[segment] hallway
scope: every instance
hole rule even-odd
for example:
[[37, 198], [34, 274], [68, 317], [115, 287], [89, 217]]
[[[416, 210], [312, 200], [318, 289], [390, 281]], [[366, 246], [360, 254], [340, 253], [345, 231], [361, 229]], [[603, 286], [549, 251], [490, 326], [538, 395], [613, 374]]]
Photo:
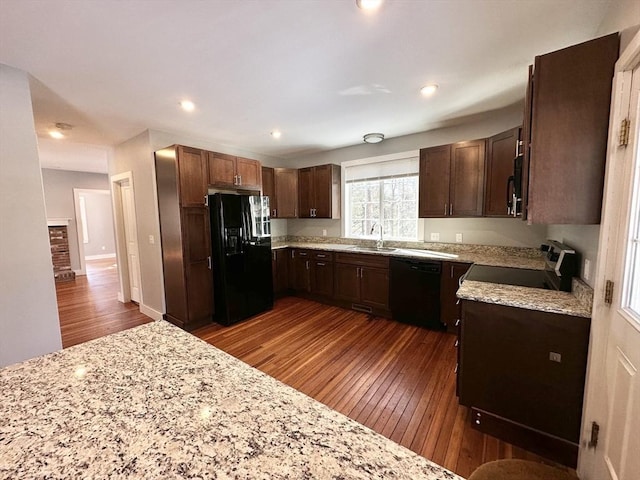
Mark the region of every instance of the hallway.
[[90, 260], [86, 262], [87, 276], [77, 276], [74, 281], [57, 283], [56, 290], [59, 316], [63, 347], [65, 348], [113, 333], [147, 323], [153, 320], [140, 312], [137, 304], [131, 302], [124, 304], [117, 300], [117, 296], [119, 288], [117, 270], [115, 259]]

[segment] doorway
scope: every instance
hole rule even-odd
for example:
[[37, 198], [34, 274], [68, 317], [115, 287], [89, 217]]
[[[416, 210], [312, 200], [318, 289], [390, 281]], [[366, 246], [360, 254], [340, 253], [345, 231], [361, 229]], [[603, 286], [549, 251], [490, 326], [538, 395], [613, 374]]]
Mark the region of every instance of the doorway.
[[114, 264], [116, 255], [111, 194], [109, 190], [73, 188], [73, 190], [80, 269], [77, 273], [84, 276], [87, 272], [86, 260], [94, 260], [113, 259]]
[[608, 150], [603, 221], [601, 230], [591, 334], [590, 356], [587, 376], [583, 430], [578, 472], [584, 480], [635, 480], [640, 468], [640, 390], [640, 256], [640, 33], [637, 33], [616, 64]]
[[135, 196], [132, 171], [111, 176], [113, 208], [115, 223], [115, 233], [120, 289], [118, 299], [124, 303], [131, 301], [142, 304], [142, 293], [140, 277], [140, 264], [136, 224]]

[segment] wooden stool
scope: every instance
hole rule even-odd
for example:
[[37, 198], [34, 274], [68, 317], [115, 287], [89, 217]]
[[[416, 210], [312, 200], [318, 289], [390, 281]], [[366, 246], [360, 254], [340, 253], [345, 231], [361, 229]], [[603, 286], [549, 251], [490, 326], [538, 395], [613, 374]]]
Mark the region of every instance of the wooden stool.
[[530, 461], [505, 459], [486, 463], [477, 468], [467, 480], [578, 480], [578, 478], [572, 470], [559, 468], [544, 464]]

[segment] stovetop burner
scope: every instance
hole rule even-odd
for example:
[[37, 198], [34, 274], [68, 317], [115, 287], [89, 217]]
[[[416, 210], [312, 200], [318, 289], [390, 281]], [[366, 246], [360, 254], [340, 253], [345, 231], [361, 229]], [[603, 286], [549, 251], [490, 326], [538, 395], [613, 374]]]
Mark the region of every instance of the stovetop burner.
[[473, 265], [464, 277], [464, 280], [476, 281], [519, 286], [548, 289], [554, 289], [548, 279], [546, 272], [542, 270], [516, 268], [480, 265]]

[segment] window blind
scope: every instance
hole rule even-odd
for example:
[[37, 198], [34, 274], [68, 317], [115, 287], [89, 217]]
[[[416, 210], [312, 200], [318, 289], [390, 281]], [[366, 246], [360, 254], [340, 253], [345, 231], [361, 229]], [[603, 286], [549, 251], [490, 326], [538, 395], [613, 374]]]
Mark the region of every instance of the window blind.
[[419, 174], [419, 160], [417, 156], [408, 158], [362, 164], [345, 167], [345, 179], [346, 183], [369, 180], [411, 176]]

